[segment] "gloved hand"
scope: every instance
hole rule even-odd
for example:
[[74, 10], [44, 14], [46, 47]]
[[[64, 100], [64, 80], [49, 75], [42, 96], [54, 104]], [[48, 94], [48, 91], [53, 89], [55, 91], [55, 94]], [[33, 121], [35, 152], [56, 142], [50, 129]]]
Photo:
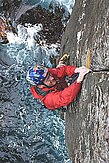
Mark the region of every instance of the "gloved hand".
[[91, 69], [89, 69], [84, 66], [78, 68], [76, 68], [74, 72], [77, 73], [79, 73], [79, 75], [77, 79], [77, 83], [81, 83], [83, 81], [84, 77], [87, 73], [91, 72]]

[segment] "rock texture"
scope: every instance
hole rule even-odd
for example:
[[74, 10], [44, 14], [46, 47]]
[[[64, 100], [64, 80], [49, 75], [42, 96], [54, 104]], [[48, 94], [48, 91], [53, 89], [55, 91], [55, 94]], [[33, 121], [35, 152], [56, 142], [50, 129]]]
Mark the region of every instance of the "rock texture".
[[[73, 163], [108, 163], [109, 161], [109, 118], [109, 72], [105, 72], [99, 71], [101, 72], [92, 73], [88, 74], [83, 82], [81, 90], [74, 102], [70, 104], [68, 109], [66, 113], [66, 129], [65, 133], [66, 137], [66, 144], [68, 149], [69, 155]], [[109, 0], [76, 0], [75, 7], [74, 5], [73, 11], [66, 29], [64, 34], [62, 38], [62, 43], [61, 54], [66, 53], [70, 55], [71, 59], [70, 63], [79, 66], [85, 65], [86, 57], [87, 53], [87, 49], [90, 48], [91, 54], [91, 68], [96, 69], [105, 68], [109, 68]]]
[[11, 1], [7, 0], [1, 0], [0, 3], [0, 14], [4, 15], [7, 19], [8, 18], [10, 17], [12, 20], [15, 19], [17, 12], [17, 11], [19, 8], [19, 7], [23, 5], [22, 2], [22, 0], [9, 0]]
[[[40, 38], [41, 40], [45, 40], [47, 44], [56, 43], [60, 43], [60, 42], [62, 35], [64, 27], [64, 26], [61, 21], [63, 16], [65, 12], [64, 8], [60, 8], [57, 6], [55, 7], [55, 11], [53, 12], [54, 11], [49, 11], [51, 8], [49, 10], [45, 9], [40, 6], [36, 6], [38, 7], [35, 7], [23, 14], [22, 15], [18, 21], [17, 19], [18, 24], [26, 25], [25, 24], [25, 23], [29, 23], [33, 25], [36, 24], [42, 24], [43, 28], [39, 33], [40, 34]], [[36, 41], [41, 42], [37, 39], [39, 38], [35, 38]], [[67, 19], [68, 21], [68, 18]]]

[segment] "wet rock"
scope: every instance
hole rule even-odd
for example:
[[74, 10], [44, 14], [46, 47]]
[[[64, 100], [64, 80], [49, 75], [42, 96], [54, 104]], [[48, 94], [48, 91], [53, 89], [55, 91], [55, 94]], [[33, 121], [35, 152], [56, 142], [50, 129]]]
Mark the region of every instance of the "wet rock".
[[9, 43], [7, 36], [7, 32], [12, 32], [13, 34], [17, 34], [17, 32], [13, 25], [12, 26], [12, 21], [11, 20], [6, 18], [1, 15], [0, 16], [0, 43], [5, 44]]
[[[29, 10], [24, 14], [20, 17], [21, 18], [17, 20], [17, 23], [19, 23], [23, 25], [25, 25], [25, 23], [29, 23], [33, 25], [36, 24], [42, 24], [43, 28], [43, 30], [39, 32], [39, 33], [41, 37], [40, 39], [42, 40], [46, 40], [46, 42], [47, 44], [58, 43], [56, 42], [60, 43], [63, 31], [64, 31], [64, 26], [62, 22], [62, 18], [64, 14], [64, 9], [57, 6], [55, 7], [55, 11], [49, 11], [49, 8], [48, 10], [41, 7], [42, 6], [39, 6], [35, 7]], [[69, 18], [68, 16], [66, 19], [66, 23]]]
[[[108, 163], [109, 159], [109, 147], [107, 142], [108, 140], [108, 127], [106, 127], [108, 114], [109, 114], [109, 71], [101, 71], [99, 72], [91, 73], [87, 75], [82, 85], [82, 89], [73, 103], [69, 107], [66, 113], [66, 129], [65, 133], [66, 137], [66, 143], [69, 153], [70, 158], [71, 158], [73, 163], [100, 162], [104, 163]], [[91, 52], [91, 68], [95, 69], [99, 69], [104, 68], [104, 69], [109, 68], [109, 18], [108, 20], [109, 14], [109, 0], [102, 1], [102, 0], [97, 1], [95, 0], [91, 1], [87, 0], [86, 1], [80, 0], [76, 0], [75, 7], [74, 5], [73, 11], [66, 29], [64, 34], [62, 38], [62, 42], [61, 54], [66, 53], [70, 55], [70, 62], [77, 66], [81, 66], [86, 64], [86, 60], [87, 50], [89, 48]], [[105, 134], [105, 140], [104, 137], [104, 132]]]
[[[36, 7], [31, 6], [25, 3], [21, 0], [17, 0], [13, 1], [14, 0], [9, 1], [5, 0], [2, 0], [0, 10], [1, 10], [1, 14], [7, 18], [9, 18], [9, 16], [12, 20], [12, 25], [14, 24], [16, 27], [20, 22], [20, 24], [25, 25], [25, 23], [29, 23], [33, 25], [36, 24], [42, 24], [43, 26], [43, 30], [39, 32], [40, 36], [40, 40], [39, 38], [38, 41], [35, 35], [34, 38], [39, 45], [43, 40], [46, 41], [47, 44], [53, 44], [57, 43], [60, 44], [63, 32], [64, 32], [65, 26], [69, 18], [69, 12], [66, 12], [64, 8], [57, 3], [57, 4], [51, 1], [51, 2], [48, 9], [46, 9], [40, 6], [40, 5]], [[4, 43], [8, 43], [8, 40], [5, 39], [7, 37], [4, 37], [4, 42]], [[60, 51], [59, 47], [56, 51]]]
[[6, 17], [6, 18], [10, 18], [9, 17], [14, 19], [16, 14], [15, 14], [17, 10], [20, 6], [22, 2], [22, 0], [9, 0], [11, 1], [5, 0], [1, 0], [0, 7], [0, 13]]

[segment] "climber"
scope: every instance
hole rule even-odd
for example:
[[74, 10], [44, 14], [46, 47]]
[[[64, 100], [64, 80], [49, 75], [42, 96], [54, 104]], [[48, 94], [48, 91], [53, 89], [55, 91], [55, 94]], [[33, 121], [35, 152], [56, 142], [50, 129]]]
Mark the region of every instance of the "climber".
[[[69, 66], [63, 65], [56, 68], [47, 68], [41, 65], [38, 65], [33, 68], [30, 68], [28, 72], [27, 73], [26, 79], [30, 82], [31, 86], [30, 87], [30, 91], [35, 99], [40, 99], [41, 101], [45, 106], [47, 108], [51, 110], [53, 110], [59, 108], [63, 106], [66, 106], [75, 98], [79, 91], [81, 86], [81, 82], [83, 81], [85, 75], [91, 71], [91, 70], [83, 66], [78, 68], [77, 68], [74, 66]], [[66, 76], [71, 76], [77, 73], [79, 74], [77, 78], [71, 85], [67, 86], [65, 79]]]

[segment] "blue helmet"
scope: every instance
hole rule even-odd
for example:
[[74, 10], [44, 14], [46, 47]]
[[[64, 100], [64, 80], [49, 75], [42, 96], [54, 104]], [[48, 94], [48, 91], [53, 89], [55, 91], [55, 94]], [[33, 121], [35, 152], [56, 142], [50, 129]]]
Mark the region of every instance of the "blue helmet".
[[27, 81], [29, 81], [31, 85], [38, 85], [42, 84], [42, 83], [46, 77], [47, 73], [48, 73], [48, 69], [45, 67], [41, 65], [39, 65], [33, 68], [30, 68], [28, 72], [27, 71], [27, 76], [26, 77]]

